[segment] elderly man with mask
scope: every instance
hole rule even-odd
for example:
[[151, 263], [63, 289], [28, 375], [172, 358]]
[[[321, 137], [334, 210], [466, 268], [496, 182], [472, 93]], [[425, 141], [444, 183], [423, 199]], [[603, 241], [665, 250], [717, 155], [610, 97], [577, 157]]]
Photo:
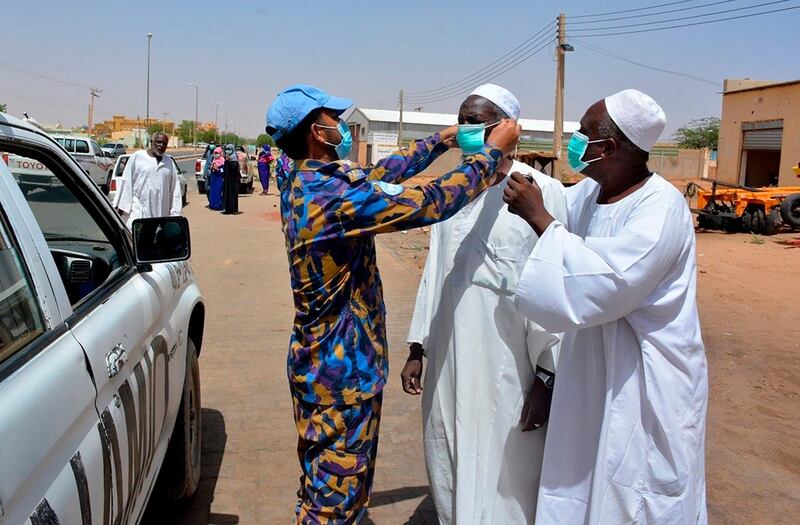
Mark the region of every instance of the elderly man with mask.
[[623, 523], [683, 524], [707, 522], [704, 468], [704, 440], [708, 390], [706, 361], [696, 306], [695, 239], [692, 216], [679, 190], [647, 168], [648, 153], [665, 127], [665, 113], [652, 98], [636, 90], [624, 90], [594, 104], [587, 111], [568, 146], [569, 166], [588, 177], [567, 190], [568, 227], [547, 211], [539, 187], [514, 174], [503, 196], [511, 209], [525, 219], [540, 238], [526, 264], [515, 297], [521, 312], [547, 329], [565, 332], [560, 354], [537, 508], [537, 524], [584, 523], [588, 524]]
[[[509, 212], [502, 199], [506, 180], [502, 180], [453, 217], [432, 227], [429, 254], [419, 289], [408, 340], [412, 347], [401, 376], [405, 392], [415, 395], [422, 393], [424, 450], [431, 489], [440, 523], [524, 524], [533, 522], [546, 429], [538, 429], [547, 421], [555, 366], [558, 338], [517, 313], [513, 296], [520, 271], [537, 240], [525, 221]], [[505, 118], [519, 119], [520, 108], [517, 99], [508, 90], [490, 83], [478, 87], [460, 106], [458, 142], [465, 157], [483, 144], [487, 130]], [[532, 178], [542, 187], [546, 209], [566, 223], [564, 189], [560, 182], [506, 156], [497, 170], [501, 173], [517, 172]], [[423, 352], [427, 359], [424, 391], [420, 388]]]

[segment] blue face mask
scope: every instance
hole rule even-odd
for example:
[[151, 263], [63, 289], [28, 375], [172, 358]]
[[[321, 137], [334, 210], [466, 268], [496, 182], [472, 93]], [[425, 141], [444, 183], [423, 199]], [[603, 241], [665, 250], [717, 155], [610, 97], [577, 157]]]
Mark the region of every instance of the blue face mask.
[[341, 136], [341, 140], [339, 144], [334, 144], [327, 142], [323, 142], [326, 144], [334, 147], [339, 160], [344, 160], [349, 156], [352, 148], [352, 136], [349, 128], [341, 119], [336, 127], [317, 124], [318, 127], [329, 129], [334, 129], [338, 130]]
[[499, 121], [487, 126], [483, 123], [479, 124], [459, 124], [456, 139], [462, 152], [466, 155], [472, 155], [479, 152], [483, 147], [485, 143], [485, 131], [490, 128], [499, 124]]
[[594, 159], [588, 160], [583, 159], [589, 144], [601, 142], [609, 139], [590, 140], [587, 136], [576, 130], [572, 135], [568, 145], [568, 162], [572, 170], [579, 173], [590, 164], [604, 158], [600, 157]]

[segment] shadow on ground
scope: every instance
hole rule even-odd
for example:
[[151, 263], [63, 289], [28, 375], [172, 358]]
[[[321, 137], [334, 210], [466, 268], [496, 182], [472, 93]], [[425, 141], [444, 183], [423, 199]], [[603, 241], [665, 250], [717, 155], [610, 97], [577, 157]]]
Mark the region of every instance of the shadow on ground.
[[141, 523], [145, 525], [158, 525], [166, 523], [178, 525], [235, 525], [239, 523], [239, 517], [231, 514], [217, 514], [210, 511], [226, 445], [227, 437], [225, 422], [223, 414], [215, 409], [202, 408], [202, 470], [200, 482], [197, 491], [191, 501], [186, 504], [166, 507], [153, 501], [148, 505]]
[[[438, 522], [434, 504], [428, 486], [416, 486], [414, 487], [406, 487], [374, 493], [370, 500], [369, 507], [373, 509], [398, 502], [425, 496], [413, 513], [403, 525], [436, 525]], [[369, 516], [369, 511], [366, 518], [362, 521], [362, 525], [378, 525]]]

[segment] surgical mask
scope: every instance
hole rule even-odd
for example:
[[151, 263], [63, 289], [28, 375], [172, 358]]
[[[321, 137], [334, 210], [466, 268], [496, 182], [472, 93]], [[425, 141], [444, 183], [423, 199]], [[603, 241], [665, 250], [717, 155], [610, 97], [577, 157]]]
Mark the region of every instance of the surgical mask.
[[213, 155], [214, 158], [219, 158], [220, 156], [220, 154], [216, 153], [214, 154]]
[[589, 144], [601, 142], [608, 140], [608, 139], [589, 140], [589, 137], [578, 131], [574, 131], [568, 145], [568, 162], [572, 170], [579, 173], [592, 163], [602, 159], [604, 157], [599, 157], [594, 159], [588, 160], [583, 159]]
[[479, 124], [459, 124], [456, 139], [462, 152], [466, 155], [472, 155], [479, 152], [483, 147], [485, 143], [485, 131], [490, 128], [497, 125], [500, 121], [487, 126], [483, 123]]
[[323, 142], [326, 144], [334, 147], [339, 160], [345, 160], [349, 155], [352, 148], [352, 136], [350, 130], [343, 121], [340, 120], [336, 127], [319, 124], [316, 125], [322, 128], [338, 130], [342, 138], [339, 144], [334, 144], [327, 142]]

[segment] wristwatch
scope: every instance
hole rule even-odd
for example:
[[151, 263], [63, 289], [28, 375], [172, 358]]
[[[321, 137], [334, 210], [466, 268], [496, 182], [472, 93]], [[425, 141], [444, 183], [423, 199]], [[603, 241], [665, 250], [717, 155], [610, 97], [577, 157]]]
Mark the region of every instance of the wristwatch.
[[537, 368], [536, 372], [536, 376], [541, 379], [547, 388], [553, 390], [555, 374], [549, 372], [541, 368]]

